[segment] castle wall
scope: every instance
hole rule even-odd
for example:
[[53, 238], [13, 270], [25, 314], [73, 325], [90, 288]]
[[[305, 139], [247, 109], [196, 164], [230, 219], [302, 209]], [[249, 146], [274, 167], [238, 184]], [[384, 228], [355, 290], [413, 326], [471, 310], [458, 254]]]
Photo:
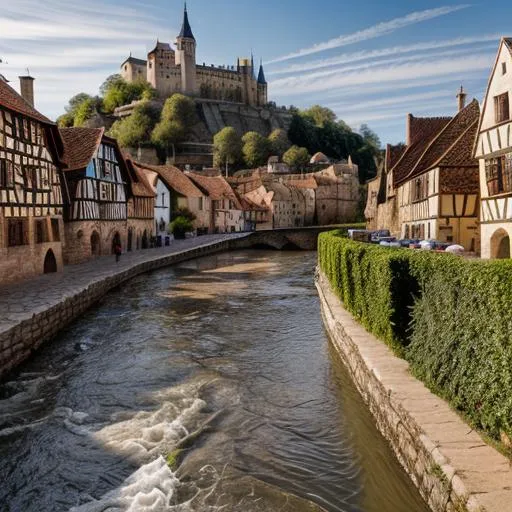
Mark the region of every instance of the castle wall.
[[126, 61], [121, 69], [121, 75], [124, 80], [128, 82], [131, 82], [139, 80], [148, 80], [147, 69], [147, 63], [142, 64]]

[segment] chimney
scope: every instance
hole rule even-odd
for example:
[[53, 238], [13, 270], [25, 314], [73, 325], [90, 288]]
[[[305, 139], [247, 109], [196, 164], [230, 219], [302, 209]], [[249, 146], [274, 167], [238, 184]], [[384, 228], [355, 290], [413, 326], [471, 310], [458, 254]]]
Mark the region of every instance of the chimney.
[[460, 90], [461, 91], [457, 94], [458, 104], [458, 110], [459, 112], [465, 108], [466, 99], [467, 95], [464, 90], [462, 84]]
[[19, 77], [20, 83], [20, 88], [21, 96], [32, 106], [34, 106], [34, 78], [28, 75]]
[[413, 117], [411, 113], [408, 113], [406, 119], [406, 140], [405, 142], [406, 146], [410, 146], [411, 142], [411, 129], [412, 119]]

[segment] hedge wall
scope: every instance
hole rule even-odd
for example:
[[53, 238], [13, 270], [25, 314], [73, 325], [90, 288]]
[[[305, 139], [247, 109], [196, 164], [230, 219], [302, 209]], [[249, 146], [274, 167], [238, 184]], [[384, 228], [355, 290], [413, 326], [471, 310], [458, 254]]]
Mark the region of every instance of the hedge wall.
[[410, 362], [412, 372], [434, 391], [447, 399], [457, 408], [465, 413], [474, 424], [498, 439], [502, 431], [512, 438], [512, 260], [491, 261], [467, 260], [453, 255], [382, 247], [351, 241], [340, 231], [322, 233], [319, 238], [319, 265], [346, 308], [371, 332], [389, 344], [396, 353]]

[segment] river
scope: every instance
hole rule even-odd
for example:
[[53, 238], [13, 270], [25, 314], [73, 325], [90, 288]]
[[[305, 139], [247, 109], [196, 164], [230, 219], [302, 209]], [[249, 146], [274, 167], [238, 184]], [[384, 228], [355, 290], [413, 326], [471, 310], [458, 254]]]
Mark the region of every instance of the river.
[[0, 388], [0, 510], [7, 512], [65, 511], [84, 512], [152, 511], [301, 512], [306, 511], [423, 512], [428, 510], [380, 434], [324, 333], [313, 277], [316, 252], [237, 251], [199, 259], [137, 277], [111, 293], [42, 349]]

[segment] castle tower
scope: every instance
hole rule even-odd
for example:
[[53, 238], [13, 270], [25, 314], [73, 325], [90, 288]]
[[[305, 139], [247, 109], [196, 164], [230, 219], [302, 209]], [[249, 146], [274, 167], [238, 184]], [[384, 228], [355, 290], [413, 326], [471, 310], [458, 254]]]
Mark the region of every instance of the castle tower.
[[180, 33], [177, 38], [176, 43], [177, 48], [176, 57], [176, 64], [180, 65], [181, 69], [181, 89], [184, 94], [196, 94], [198, 89], [196, 75], [196, 42], [191, 29], [188, 18], [187, 8], [185, 3], [183, 24]]
[[458, 103], [458, 110], [459, 112], [464, 109], [466, 101], [467, 94], [465, 93], [462, 84], [459, 92], [456, 97], [457, 97]]
[[265, 77], [263, 68], [262, 61], [260, 61], [260, 66], [257, 81], [257, 88], [258, 106], [262, 106], [266, 105], [268, 101], [267, 98], [267, 83]]
[[257, 81], [254, 75], [252, 57], [251, 59], [245, 58], [239, 58], [237, 67], [242, 79], [242, 102], [252, 106], [257, 105]]

